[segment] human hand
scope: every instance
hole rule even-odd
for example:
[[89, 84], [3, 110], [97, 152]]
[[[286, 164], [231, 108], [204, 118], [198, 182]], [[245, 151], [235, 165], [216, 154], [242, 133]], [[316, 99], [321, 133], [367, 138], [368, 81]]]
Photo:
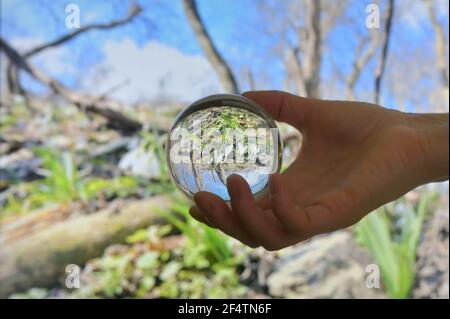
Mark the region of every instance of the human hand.
[[268, 196], [256, 202], [245, 179], [238, 175], [231, 175], [226, 182], [231, 199], [231, 208], [219, 197], [209, 192], [198, 192], [194, 198], [196, 205], [189, 209], [192, 217], [224, 232], [251, 247], [263, 246], [266, 250], [277, 250], [309, 238], [315, 235], [346, 227], [355, 223], [371, 211], [397, 198], [417, 186], [428, 182], [448, 179], [448, 114], [418, 115], [403, 113], [367, 103], [307, 99], [277, 91], [259, 91], [243, 94], [265, 109], [276, 121], [285, 122], [300, 130], [303, 136], [302, 147], [296, 159], [284, 172], [270, 176]]

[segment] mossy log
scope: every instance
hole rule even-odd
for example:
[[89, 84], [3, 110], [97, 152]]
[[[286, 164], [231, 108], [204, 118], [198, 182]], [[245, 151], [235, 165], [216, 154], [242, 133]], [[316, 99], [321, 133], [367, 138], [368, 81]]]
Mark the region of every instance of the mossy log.
[[148, 199], [137, 201], [125, 205], [120, 209], [115, 210], [105, 209], [94, 214], [64, 221], [54, 225], [46, 229], [29, 235], [13, 243], [0, 247], [0, 298], [4, 298], [15, 292], [24, 291], [32, 287], [48, 287], [53, 285], [63, 278], [66, 266], [70, 264], [83, 265], [87, 260], [101, 255], [104, 249], [111, 244], [123, 242], [127, 236], [136, 230], [152, 224], [163, 222], [157, 208], [168, 208], [170, 200], [162, 195]]

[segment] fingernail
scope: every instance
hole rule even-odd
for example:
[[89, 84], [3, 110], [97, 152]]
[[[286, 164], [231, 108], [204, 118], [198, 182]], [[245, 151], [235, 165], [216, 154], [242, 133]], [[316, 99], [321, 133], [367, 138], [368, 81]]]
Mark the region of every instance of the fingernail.
[[206, 200], [200, 196], [199, 197], [198, 193], [194, 195], [194, 200], [197, 205], [200, 209], [201, 210], [205, 212], [208, 211], [208, 212], [212, 210], [211, 209], [212, 205], [210, 204], [208, 200]]
[[201, 214], [201, 213], [200, 209], [196, 206], [192, 206], [189, 210], [189, 213], [193, 216], [200, 216]]
[[238, 188], [232, 186], [231, 179], [235, 174], [231, 174], [233, 175], [228, 176], [227, 181], [227, 188], [229, 193], [231, 197], [237, 198], [239, 194]]

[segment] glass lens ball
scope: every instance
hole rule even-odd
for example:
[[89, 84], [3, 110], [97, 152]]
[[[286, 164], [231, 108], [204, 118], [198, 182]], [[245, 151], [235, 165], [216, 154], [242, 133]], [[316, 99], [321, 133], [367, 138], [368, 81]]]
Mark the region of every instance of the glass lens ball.
[[269, 175], [280, 171], [282, 155], [282, 146], [277, 127], [273, 119], [258, 105], [252, 101], [242, 96], [225, 94], [206, 97], [188, 106], [177, 117], [169, 133], [167, 148], [167, 154], [169, 170], [172, 178], [181, 191], [191, 198], [199, 191], [206, 191], [216, 194], [226, 201], [230, 200], [226, 185], [227, 178], [232, 174], [238, 174], [245, 178], [255, 198], [263, 196], [267, 190]]

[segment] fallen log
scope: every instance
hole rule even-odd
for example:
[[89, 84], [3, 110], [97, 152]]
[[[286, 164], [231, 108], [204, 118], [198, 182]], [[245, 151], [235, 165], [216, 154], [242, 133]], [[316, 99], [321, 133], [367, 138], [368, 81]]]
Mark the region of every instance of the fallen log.
[[122, 130], [125, 134], [131, 134], [142, 129], [142, 124], [137, 120], [130, 118], [116, 110], [115, 109], [120, 103], [108, 100], [100, 99], [71, 90], [58, 81], [35, 67], [27, 61], [27, 59], [20, 54], [4, 39], [0, 36], [0, 50], [4, 52], [9, 59], [10, 63], [12, 63], [19, 69], [21, 69], [26, 72], [37, 81], [51, 89], [56, 94], [60, 95], [67, 101], [73, 104], [84, 111], [102, 116], [107, 119], [111, 127]]
[[39, 232], [33, 233], [11, 244], [0, 247], [0, 298], [4, 298], [16, 292], [24, 291], [32, 287], [50, 287], [62, 279], [65, 274], [67, 264], [75, 264], [81, 266], [88, 260], [101, 255], [104, 249], [114, 243], [123, 242], [128, 235], [139, 229], [163, 221], [157, 209], [165, 209], [169, 207], [170, 199], [164, 196], [157, 196], [149, 199], [137, 201], [126, 204], [121, 208], [111, 209], [106, 209], [94, 214], [64, 221]]

